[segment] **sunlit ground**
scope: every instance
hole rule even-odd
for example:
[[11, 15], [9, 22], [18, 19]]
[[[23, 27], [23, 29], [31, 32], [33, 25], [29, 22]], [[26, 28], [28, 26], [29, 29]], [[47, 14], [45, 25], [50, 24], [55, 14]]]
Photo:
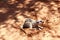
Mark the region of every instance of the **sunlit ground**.
[[[41, 1], [37, 0], [32, 0], [34, 1], [30, 0], [5, 0], [7, 1], [1, 0], [0, 3], [0, 40], [60, 40], [60, 1], [58, 0], [59, 1], [51, 0], [50, 1], [48, 0], [44, 1], [40, 0]], [[43, 27], [44, 28], [40, 30], [36, 30], [32, 29], [33, 30], [28, 29], [24, 29], [24, 31], [27, 33], [25, 33], [21, 30], [21, 26], [23, 25], [26, 18], [30, 18], [36, 20], [42, 20], [45, 22], [41, 25], [39, 25]]]

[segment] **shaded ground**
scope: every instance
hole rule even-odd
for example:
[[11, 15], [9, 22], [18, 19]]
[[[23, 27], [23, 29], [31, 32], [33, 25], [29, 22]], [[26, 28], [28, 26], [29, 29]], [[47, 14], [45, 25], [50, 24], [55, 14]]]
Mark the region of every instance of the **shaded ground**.
[[[60, 28], [60, 1], [58, 0], [0, 0], [0, 40], [59, 40], [60, 38], [60, 30], [59, 32]], [[25, 32], [28, 34], [26, 34], [20, 29], [21, 25], [23, 25], [24, 22], [26, 18], [30, 18], [36, 20], [43, 20], [44, 21], [43, 25], [40, 25], [44, 28], [42, 29], [39, 31], [40, 30], [35, 30], [25, 29]]]

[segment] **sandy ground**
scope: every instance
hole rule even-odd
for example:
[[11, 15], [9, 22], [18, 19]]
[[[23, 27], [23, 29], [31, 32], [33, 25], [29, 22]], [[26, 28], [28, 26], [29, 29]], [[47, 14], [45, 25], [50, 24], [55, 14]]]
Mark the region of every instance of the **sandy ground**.
[[[0, 40], [60, 40], [60, 0], [1, 0], [0, 3]], [[26, 18], [30, 18], [36, 20], [42, 20], [45, 22], [41, 25], [39, 25], [43, 27], [43, 29], [39, 30], [33, 30], [35, 29], [29, 30], [31, 29], [25, 29], [21, 30], [21, 26], [23, 25]], [[25, 30], [26, 33], [24, 33]]]

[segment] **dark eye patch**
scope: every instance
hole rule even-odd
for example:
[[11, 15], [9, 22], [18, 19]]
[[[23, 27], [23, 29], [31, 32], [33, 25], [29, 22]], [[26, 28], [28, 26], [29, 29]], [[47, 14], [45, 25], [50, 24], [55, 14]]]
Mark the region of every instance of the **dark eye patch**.
[[43, 21], [38, 21], [35, 23], [43, 23]]

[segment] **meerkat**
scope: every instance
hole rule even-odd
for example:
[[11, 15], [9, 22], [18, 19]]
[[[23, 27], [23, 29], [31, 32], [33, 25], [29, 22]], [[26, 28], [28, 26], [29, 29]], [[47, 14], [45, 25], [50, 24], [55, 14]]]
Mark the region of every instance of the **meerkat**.
[[37, 21], [29, 18], [27, 19], [26, 19], [23, 25], [23, 28], [28, 28], [32, 29], [35, 28], [39, 30], [40, 29], [44, 27], [39, 27], [38, 25], [44, 22], [41, 20], [38, 21], [37, 19]]
[[20, 27], [21, 29], [20, 30], [24, 32], [26, 34], [27, 34], [25, 30], [25, 29], [30, 28], [28, 29], [33, 29], [34, 31], [34, 29], [38, 30], [42, 30], [43, 28], [43, 27], [38, 25], [43, 24], [43, 21], [41, 20], [35, 20], [28, 18], [24, 21], [24, 22], [22, 26]]

